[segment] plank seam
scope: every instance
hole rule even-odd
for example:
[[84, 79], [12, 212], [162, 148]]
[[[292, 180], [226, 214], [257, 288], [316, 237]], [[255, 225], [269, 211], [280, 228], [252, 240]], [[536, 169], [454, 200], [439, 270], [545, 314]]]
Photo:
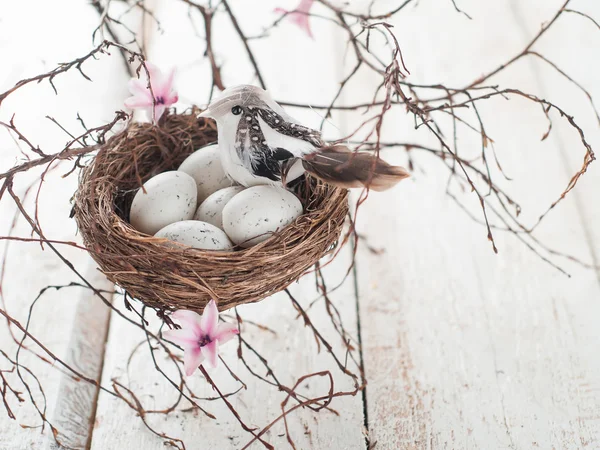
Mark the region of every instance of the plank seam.
[[[365, 367], [363, 353], [363, 348], [360, 311], [359, 294], [358, 272], [356, 258], [355, 259], [352, 268], [353, 281], [354, 287], [357, 324], [357, 334], [359, 353], [360, 369], [363, 375], [365, 379]], [[366, 431], [365, 438], [365, 445], [367, 449], [370, 447], [369, 433], [368, 416], [367, 393], [367, 386], [365, 385], [362, 390], [361, 394], [362, 398], [363, 414], [363, 425]], [[354, 254], [356, 255], [356, 244], [352, 241], [352, 249]]]
[[[88, 437], [85, 449], [90, 450], [91, 448], [94, 431], [100, 391], [100, 386], [97, 386], [96, 393], [95, 391], [93, 406], [90, 418]], [[98, 383], [101, 384], [103, 378], [103, 374], [105, 363], [105, 358], [110, 328], [112, 321], [112, 310], [111, 310], [108, 317], [107, 324], [105, 328], [105, 333], [103, 341], [103, 345], [101, 351], [101, 360], [98, 375]], [[111, 299], [117, 294], [113, 294]]]

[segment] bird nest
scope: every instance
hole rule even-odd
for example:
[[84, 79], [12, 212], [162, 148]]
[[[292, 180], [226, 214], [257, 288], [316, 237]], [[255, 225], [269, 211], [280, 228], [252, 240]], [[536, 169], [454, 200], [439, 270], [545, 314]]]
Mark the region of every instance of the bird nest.
[[148, 306], [161, 311], [180, 309], [202, 310], [210, 299], [215, 299], [222, 310], [242, 304], [258, 301], [283, 289], [296, 280], [336, 246], [348, 211], [347, 191], [308, 177], [298, 193], [305, 212], [292, 223], [265, 241], [251, 248], [231, 251], [208, 251], [178, 246], [166, 246], [162, 240], [135, 230], [128, 222], [129, 209], [135, 193], [142, 184], [156, 174], [177, 168], [183, 160], [199, 147], [216, 141], [217, 135], [215, 122], [197, 117], [199, 110], [193, 109], [187, 114], [166, 114], [158, 125], [132, 123], [123, 131], [109, 139], [99, 150], [95, 157], [81, 172], [79, 188], [75, 196], [75, 217], [85, 245], [96, 262], [109, 279]]

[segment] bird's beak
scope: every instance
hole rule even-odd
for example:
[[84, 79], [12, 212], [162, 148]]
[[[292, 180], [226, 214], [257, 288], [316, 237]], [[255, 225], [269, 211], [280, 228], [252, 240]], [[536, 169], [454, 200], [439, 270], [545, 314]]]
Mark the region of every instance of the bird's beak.
[[206, 109], [199, 114], [198, 117], [205, 118], [212, 118], [212, 113], [210, 108], [208, 106], [207, 109]]

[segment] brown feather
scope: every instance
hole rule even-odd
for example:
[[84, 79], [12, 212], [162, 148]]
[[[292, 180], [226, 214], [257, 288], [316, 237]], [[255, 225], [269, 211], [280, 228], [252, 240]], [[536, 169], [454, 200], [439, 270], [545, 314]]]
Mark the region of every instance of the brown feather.
[[330, 184], [346, 188], [356, 188], [367, 187], [376, 191], [383, 191], [389, 189], [403, 179], [409, 177], [409, 173], [403, 168], [399, 166], [392, 166], [372, 153], [354, 152], [343, 146], [324, 147], [311, 154], [305, 155], [302, 160], [304, 169], [312, 175]]

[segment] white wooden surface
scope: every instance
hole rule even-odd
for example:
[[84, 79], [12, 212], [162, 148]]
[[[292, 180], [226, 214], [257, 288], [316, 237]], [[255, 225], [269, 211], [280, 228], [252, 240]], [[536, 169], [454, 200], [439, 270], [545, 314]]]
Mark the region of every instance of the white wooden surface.
[[[77, 302], [70, 339], [68, 344], [65, 362], [90, 379], [94, 380], [96, 384], [85, 382], [71, 374], [63, 374], [51, 417], [52, 424], [61, 432], [58, 440], [53, 436], [48, 437], [48, 449], [53, 450], [63, 447], [74, 448], [87, 448], [90, 444], [94, 425], [102, 371], [111, 311], [100, 297], [86, 289]], [[94, 264], [90, 264], [88, 271], [84, 274], [86, 278], [109, 302], [115, 287]]]
[[[444, 193], [447, 172], [439, 162], [423, 155], [414, 177], [391, 192], [371, 195], [359, 214], [359, 226], [371, 246], [386, 250], [377, 255], [362, 249], [358, 266], [360, 295], [350, 283], [331, 296], [356, 336], [358, 307], [368, 388], [365, 395], [337, 401], [335, 409], [341, 414], [300, 412], [290, 417], [291, 432], [299, 448], [365, 449], [363, 411], [367, 413], [369, 442], [378, 449], [567, 449], [600, 447], [599, 277], [598, 273], [569, 263], [563, 264], [573, 276], [570, 280], [539, 260], [513, 238], [496, 232], [500, 254], [493, 255], [484, 229], [469, 219]], [[473, 22], [454, 12], [452, 5], [421, 2], [394, 24], [414, 81], [464, 85], [518, 52], [562, 2], [555, 0], [488, 2], [463, 0], [458, 4], [474, 18]], [[505, 170], [515, 179], [507, 188], [514, 193], [528, 193], [523, 202], [525, 216], [531, 224], [567, 183], [582, 155], [573, 132], [554, 116], [555, 127], [545, 144], [538, 141], [548, 125], [538, 109], [515, 99], [482, 104], [481, 109]], [[276, 31], [278, 45], [254, 42], [267, 83], [278, 99], [322, 103], [331, 97], [349, 66], [341, 36], [314, 20], [316, 41], [310, 41], [299, 30]], [[26, 74], [40, 72], [39, 58], [49, 66], [89, 48], [88, 34], [97, 17], [85, 2], [69, 1], [64, 6], [78, 12], [76, 22], [37, 0], [20, 2], [3, 21], [0, 50], [5, 58], [18, 61], [9, 70], [1, 69], [3, 88]], [[285, 383], [292, 384], [296, 374], [334, 368], [327, 354], [317, 354], [310, 331], [300, 326], [289, 300], [282, 293], [264, 302], [239, 308], [242, 317], [268, 324], [278, 335], [245, 326], [244, 332], [275, 362], [274, 368]], [[74, 106], [96, 120], [110, 117], [126, 95], [120, 59], [116, 57], [88, 69], [106, 85], [106, 91], [89, 90], [77, 76], [61, 84], [73, 91], [72, 104], [57, 104], [48, 88], [35, 88], [30, 97], [16, 98], [0, 112], [16, 108], [26, 127], [43, 127], [39, 143], [61, 143], [65, 138], [42, 119], [45, 114], [72, 114]], [[600, 175], [595, 163], [572, 197], [555, 210], [540, 229], [540, 236], [555, 247], [598, 265], [600, 258]], [[180, 43], [203, 44], [187, 26], [187, 9], [179, 2], [165, 2], [159, 14], [166, 34], [151, 37], [148, 52], [156, 64], [179, 67], [178, 85], [183, 103], [206, 103], [209, 66], [202, 56]], [[174, 391], [155, 374], [144, 344], [127, 367], [127, 358], [144, 335], [113, 316], [101, 382], [109, 387], [114, 377], [141, 392], [144, 405], [160, 409], [173, 399]], [[208, 406], [217, 421], [189, 411], [147, 417], [159, 430], [185, 441], [188, 449], [241, 448], [249, 438], [220, 401]], [[569, 17], [539, 43], [555, 61], [573, 69], [568, 73], [600, 97], [597, 60], [600, 38], [592, 23]], [[35, 277], [10, 265], [4, 290], [10, 313], [24, 321], [29, 303], [43, 285], [73, 282], [73, 276], [49, 253], [32, 244], [11, 244], [9, 258], [31, 267]], [[583, 95], [540, 64], [523, 60], [499, 80], [552, 98], [582, 122], [592, 145], [600, 148], [599, 128]], [[120, 401], [100, 393], [91, 449], [163, 448], [163, 440], [148, 432], [134, 412]], [[63, 290], [46, 294], [37, 306], [31, 331], [62, 357], [68, 355], [75, 314], [75, 291]], [[248, 389], [232, 400], [248, 424], [263, 426], [279, 414], [282, 397], [245, 375]], [[0, 409], [0, 449], [44, 448], [49, 431], [19, 428], [18, 424], [38, 424], [31, 408], [15, 406], [19, 421], [10, 421]], [[75, 225], [68, 220], [68, 199], [75, 187], [56, 176], [46, 190], [55, 194], [42, 199], [46, 228], [57, 236], [71, 239]], [[226, 84], [253, 82], [241, 44], [229, 36], [228, 48], [220, 56]], [[275, 2], [249, 2], [231, 1], [249, 35], [270, 21]], [[56, 403], [62, 373], [24, 352], [23, 361], [43, 374], [50, 412]], [[384, 139], [409, 141], [421, 138], [425, 130], [414, 131], [410, 119], [399, 111], [396, 123], [387, 125]], [[49, 38], [27, 48], [26, 30], [13, 26], [29, 20]], [[305, 305], [314, 298], [314, 279], [310, 276], [291, 289]], [[335, 113], [327, 136], [338, 136], [352, 127], [353, 118]], [[327, 269], [330, 284], [341, 278], [348, 261], [347, 254]], [[333, 336], [321, 304], [310, 315], [329, 338]], [[266, 436], [277, 448], [288, 447], [280, 423]], [[573, 6], [600, 18], [600, 7], [595, 0], [581, 0]], [[321, 121], [316, 111], [290, 111], [312, 127]], [[211, 374], [224, 391], [237, 387], [220, 369]], [[363, 100], [364, 91], [358, 83], [342, 98], [348, 103]], [[243, 373], [232, 346], [223, 356], [236, 372]], [[4, 233], [12, 219], [13, 210], [3, 202], [1, 220]], [[1, 155], [2, 168], [13, 165], [17, 151]], [[194, 386], [201, 395], [213, 396], [199, 378]], [[460, 198], [477, 211], [476, 199], [467, 192]], [[385, 156], [404, 163], [401, 151], [392, 150]], [[224, 21], [214, 29], [225, 37], [230, 31]], [[78, 92], [99, 96], [80, 104]], [[11, 339], [3, 327], [0, 333], [3, 349]], [[311, 382], [309, 390], [319, 392], [327, 386]], [[12, 141], [2, 134], [3, 148], [12, 148]], [[465, 136], [461, 146], [478, 145]], [[362, 81], [372, 86], [377, 80], [364, 76]], [[47, 106], [32, 114], [40, 100]], [[75, 264], [85, 263], [71, 251]], [[21, 223], [17, 231], [24, 235], [27, 229]]]
[[[470, 220], [444, 193], [448, 174], [445, 168], [431, 164], [398, 191], [371, 196], [361, 215], [360, 227], [375, 248], [385, 248], [383, 256], [362, 252], [359, 266], [361, 293], [359, 303], [367, 379], [367, 406], [370, 437], [380, 449], [450, 449], [571, 449], [600, 447], [600, 338], [598, 327], [600, 289], [596, 272], [567, 264], [570, 280], [542, 262], [514, 238], [495, 233], [501, 253], [493, 255], [484, 228]], [[409, 18], [397, 22], [414, 76], [424, 80], [442, 79], [453, 85], [466, 85], [474, 75], [490, 71], [503, 60], [518, 53], [562, 2], [510, 2], [490, 8], [487, 2], [464, 1], [459, 4], [476, 19], [472, 22], [442, 13], [429, 24], [441, 34], [417, 33], [422, 24]], [[539, 141], [548, 124], [538, 108], [514, 99], [479, 106], [505, 171], [513, 178], [511, 193], [527, 192], [523, 203], [524, 217], [532, 224], [557, 195], [581, 162], [583, 153], [575, 145], [577, 135], [556, 116], [548, 144]], [[599, 168], [593, 167], [579, 190], [550, 215], [539, 236], [558, 250], [569, 252], [589, 262], [598, 262], [599, 202], [593, 199], [600, 188]], [[586, 127], [592, 145], [599, 143], [598, 127], [582, 94], [537, 63], [523, 62], [496, 81], [513, 84], [563, 103]], [[597, 75], [584, 64], [577, 67], [574, 61], [598, 53], [598, 31], [584, 23], [574, 27], [567, 19], [541, 42], [541, 48], [595, 94], [600, 95]], [[401, 138], [396, 130], [387, 133], [387, 140], [413, 141], [422, 133], [405, 128]], [[577, 3], [597, 18], [600, 11], [596, 2]], [[437, 48], [435, 57], [416, 56], [417, 49]], [[577, 56], [565, 49], [581, 42]], [[477, 201], [472, 195], [471, 210], [477, 212]], [[470, 34], [482, 39], [465, 41]]]
[[[97, 13], [84, 1], [64, 0], [59, 9], [55, 3], [25, 0], [17, 2], [0, 2], [0, 57], [4, 62], [0, 68], [0, 89], [2, 93], [20, 79], [52, 69], [59, 63], [85, 54], [90, 48], [90, 32], [97, 22]], [[7, 122], [14, 113], [15, 122], [27, 135], [36, 137], [36, 144], [49, 153], [58, 151], [67, 140], [63, 131], [46, 119], [46, 115], [54, 117], [74, 132], [80, 131], [76, 118], [77, 110], [88, 123], [110, 120], [126, 94], [126, 77], [117, 57], [105, 57], [102, 63], [84, 65], [83, 70], [103, 88], [90, 89], [90, 83], [77, 74], [68, 74], [54, 81], [62, 96], [57, 97], [47, 84], [34, 85], [8, 98], [0, 107], [0, 120]], [[48, 285], [63, 285], [78, 280], [47, 247], [44, 252], [37, 243], [9, 243], [2, 241], [0, 247], [2, 255], [9, 253], [2, 291], [8, 312], [25, 326], [29, 306], [42, 288]], [[59, 357], [65, 358], [70, 352], [71, 331], [78, 326], [74, 323], [78, 303], [86, 291], [82, 288], [70, 287], [57, 291], [50, 289], [40, 298], [33, 311], [30, 332]], [[61, 175], [71, 168], [64, 164], [49, 174], [40, 201], [40, 220], [46, 233], [58, 240], [75, 240], [76, 224], [68, 218], [71, 208], [69, 200], [76, 188], [76, 178], [61, 179]], [[45, 448], [50, 432], [47, 426], [42, 434], [38, 415], [28, 402], [21, 404], [13, 400], [10, 404], [18, 419], [11, 421], [2, 406], [0, 408], [0, 450], [28, 450]], [[47, 398], [47, 415], [52, 417], [63, 374], [58, 364], [44, 362], [30, 352], [24, 351], [20, 355], [22, 364], [38, 374]], [[0, 128], [0, 171], [4, 171], [24, 159], [6, 130]], [[16, 210], [12, 201], [5, 198], [0, 204], [0, 234], [7, 235]], [[86, 255], [78, 250], [63, 248], [64, 253], [76, 267], [86, 270], [90, 263]], [[16, 347], [2, 319], [0, 327], [0, 347], [13, 357]], [[40, 172], [16, 177], [14, 188], [19, 195], [38, 177]], [[21, 217], [14, 231], [14, 235], [30, 237], [30, 228]], [[24, 376], [31, 385], [34, 397], [43, 406], [43, 400], [32, 377]], [[28, 397], [14, 374], [7, 374], [8, 378]], [[24, 344], [39, 354], [44, 353], [27, 339]], [[35, 189], [25, 206], [31, 211]], [[0, 369], [9, 369], [1, 357]], [[16, 338], [21, 339], [21, 333], [15, 332]], [[19, 424], [36, 428], [22, 428]], [[85, 92], [86, 102], [81, 101]]]

